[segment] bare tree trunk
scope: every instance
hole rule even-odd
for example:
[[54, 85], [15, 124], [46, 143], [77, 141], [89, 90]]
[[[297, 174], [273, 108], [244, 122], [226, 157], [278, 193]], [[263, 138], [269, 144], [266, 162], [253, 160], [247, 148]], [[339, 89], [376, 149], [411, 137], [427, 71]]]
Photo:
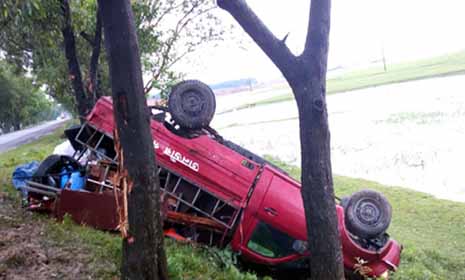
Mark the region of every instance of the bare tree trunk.
[[279, 41], [249, 7], [245, 0], [217, 0], [218, 5], [230, 13], [280, 70], [291, 87], [297, 103], [299, 114], [302, 166], [302, 197], [304, 205], [307, 224], [309, 250], [311, 254], [310, 263], [310, 269], [311, 279], [339, 280], [344, 278], [340, 241], [333, 186], [330, 153], [330, 135], [328, 126], [326, 102], [326, 77], [330, 20], [330, 0], [312, 0], [311, 4], [307, 37], [304, 52], [299, 56], [294, 56], [285, 44], [286, 37]]
[[163, 234], [160, 213], [159, 180], [156, 174], [155, 158], [150, 127], [150, 117], [143, 91], [143, 85], [139, 49], [133, 15], [129, 0], [116, 0], [110, 1], [100, 0], [99, 4], [101, 8], [105, 38], [105, 42], [110, 68], [114, 113], [123, 152], [124, 167], [128, 172], [129, 189], [128, 206], [129, 237], [123, 239], [123, 250], [122, 279], [168, 279], [166, 256], [163, 244]]
[[99, 91], [97, 76], [99, 63], [99, 59], [101, 47], [102, 31], [102, 22], [101, 17], [100, 6], [98, 6], [96, 16], [96, 28], [93, 42], [92, 47], [93, 47], [92, 52], [89, 68], [89, 79], [88, 90], [94, 100], [97, 100], [101, 95]]
[[93, 106], [92, 100], [86, 94], [84, 89], [80, 67], [79, 62], [77, 56], [76, 48], [75, 37], [72, 25], [70, 8], [68, 0], [62, 0], [62, 10], [64, 22], [64, 25], [62, 29], [62, 33], [64, 41], [65, 50], [65, 54], [68, 64], [69, 77], [71, 81], [74, 93], [75, 100], [77, 105], [77, 111], [82, 122], [85, 116], [89, 113]]
[[[311, 279], [344, 279], [340, 239], [338, 229], [338, 222], [335, 204], [330, 155], [330, 134], [328, 126], [327, 111], [325, 100], [325, 81], [313, 79], [313, 82], [308, 82], [299, 88], [293, 88], [294, 94], [300, 96], [298, 104], [301, 147], [301, 160], [302, 172], [301, 176], [302, 186], [302, 196], [304, 204], [309, 244], [309, 250], [314, 257], [310, 258]], [[326, 68], [322, 64], [314, 68]]]

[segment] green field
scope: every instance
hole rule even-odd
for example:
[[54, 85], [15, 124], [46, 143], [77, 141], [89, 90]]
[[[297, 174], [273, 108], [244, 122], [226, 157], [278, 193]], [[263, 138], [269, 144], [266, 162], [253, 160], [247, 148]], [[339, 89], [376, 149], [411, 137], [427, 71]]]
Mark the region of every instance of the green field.
[[[349, 91], [359, 89], [384, 85], [389, 84], [443, 76], [465, 74], [465, 51], [460, 52], [453, 53], [432, 58], [408, 62], [387, 65], [387, 71], [385, 71], [382, 65], [361, 70], [350, 72], [327, 80], [327, 94], [331, 94]], [[253, 103], [247, 103], [233, 109], [241, 109], [253, 106], [262, 105], [290, 100], [294, 99], [292, 93], [289, 88], [289, 92], [260, 100]]]
[[[384, 193], [393, 205], [393, 219], [390, 229], [390, 234], [405, 246], [399, 271], [393, 275], [393, 279], [465, 279], [465, 203], [461, 203], [438, 199], [426, 194], [413, 191], [403, 188], [385, 186], [369, 181], [339, 176], [335, 176], [334, 181], [337, 195], [343, 196], [363, 188], [375, 189]], [[11, 186], [11, 174], [14, 167], [19, 164], [33, 160], [40, 160], [47, 156], [59, 141], [62, 130], [40, 140], [0, 155], [0, 202], [3, 196], [8, 197], [0, 205], [0, 231], [26, 223], [31, 223], [45, 227], [40, 236], [33, 238], [41, 238], [41, 244], [46, 244], [52, 252], [56, 248], [68, 253], [61, 253], [58, 259], [66, 265], [79, 263], [88, 269], [88, 279], [113, 279], [119, 275], [119, 266], [121, 259], [121, 240], [119, 236], [76, 225], [67, 219], [60, 223], [41, 215], [29, 215], [20, 214], [18, 194]], [[223, 251], [176, 243], [167, 240], [166, 244], [170, 274], [172, 279], [258, 279], [254, 274], [239, 271], [234, 265], [229, 251]], [[300, 169], [275, 160], [275, 162], [297, 179], [300, 175]], [[16, 215], [13, 222], [7, 219], [4, 213], [8, 207], [13, 208], [15, 212], [6, 214], [11, 216]], [[13, 262], [0, 263], [0, 272]], [[75, 252], [86, 252], [78, 261]], [[13, 265], [19, 266], [18, 261], [14, 260]], [[7, 245], [0, 243], [0, 249]]]

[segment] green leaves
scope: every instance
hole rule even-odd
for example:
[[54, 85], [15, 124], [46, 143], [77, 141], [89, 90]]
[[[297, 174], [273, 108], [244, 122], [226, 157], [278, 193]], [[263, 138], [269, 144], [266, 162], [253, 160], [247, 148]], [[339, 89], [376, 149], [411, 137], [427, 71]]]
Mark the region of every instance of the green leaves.
[[[142, 0], [132, 2], [135, 17], [144, 74], [152, 78], [146, 82], [146, 88], [166, 96], [169, 91], [170, 85], [181, 78], [182, 74], [173, 70], [174, 66], [204, 44], [221, 39], [226, 29], [212, 11], [216, 7], [212, 0]], [[0, 4], [0, 52], [9, 63], [16, 65], [18, 73], [30, 72], [35, 83], [46, 86], [48, 94], [52, 96], [72, 112], [75, 105], [71, 93], [66, 60], [64, 53], [62, 32], [63, 18], [59, 0], [30, 0], [26, 1], [10, 0], [2, 0]], [[80, 0], [78, 1], [69, 1], [77, 51], [84, 83], [89, 78], [89, 68], [92, 46], [82, 37], [83, 32], [93, 38], [95, 33], [97, 0]], [[105, 53], [101, 53], [99, 61], [98, 73], [100, 90], [106, 94], [110, 93], [108, 70]]]
[[0, 128], [3, 132], [7, 132], [12, 129], [16, 129], [45, 120], [56, 118], [58, 112], [54, 112], [54, 105], [45, 95], [41, 90], [32, 84], [32, 79], [19, 75], [15, 75], [9, 67], [3, 63], [0, 63]]

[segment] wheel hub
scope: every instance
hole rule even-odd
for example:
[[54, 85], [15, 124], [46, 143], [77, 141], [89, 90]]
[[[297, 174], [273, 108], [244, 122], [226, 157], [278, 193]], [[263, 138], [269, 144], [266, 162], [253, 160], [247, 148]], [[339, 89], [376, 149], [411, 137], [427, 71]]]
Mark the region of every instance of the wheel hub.
[[187, 91], [186, 93], [185, 91], [182, 101], [182, 107], [185, 112], [191, 115], [196, 115], [202, 111], [204, 106], [204, 101], [201, 95], [201, 94], [196, 91]]
[[377, 223], [379, 221], [380, 217], [380, 212], [377, 206], [373, 201], [369, 200], [361, 200], [356, 206], [356, 214], [358, 219], [365, 224], [369, 225], [373, 225]]

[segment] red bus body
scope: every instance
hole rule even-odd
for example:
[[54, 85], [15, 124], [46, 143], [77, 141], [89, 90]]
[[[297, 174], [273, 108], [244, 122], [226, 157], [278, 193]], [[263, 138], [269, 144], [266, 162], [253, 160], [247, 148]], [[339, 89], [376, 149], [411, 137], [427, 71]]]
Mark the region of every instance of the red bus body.
[[[284, 256], [267, 256], [252, 249], [249, 242], [259, 223], [263, 223], [297, 240], [307, 241], [306, 225], [300, 183], [278, 170], [267, 164], [263, 165], [254, 162], [233, 150], [217, 142], [208, 135], [203, 135], [190, 139], [179, 136], [167, 129], [163, 123], [152, 120], [151, 127], [157, 163], [167, 169], [172, 170], [184, 178], [200, 186], [210, 193], [229, 202], [241, 211], [240, 218], [235, 220], [235, 224], [230, 233], [231, 237], [231, 246], [234, 251], [240, 252], [244, 258], [252, 262], [269, 265], [278, 265], [294, 261], [310, 256], [312, 252], [301, 254], [294, 252]], [[342, 207], [337, 205], [338, 222], [345, 267], [350, 270], [354, 270], [361, 260], [367, 262], [363, 265], [368, 267], [368, 276], [379, 276], [388, 270], [395, 271], [400, 262], [401, 245], [391, 239], [380, 249], [376, 251], [364, 249], [353, 240], [346, 229], [344, 222], [344, 212]], [[89, 124], [109, 135], [113, 135], [115, 127], [111, 98], [101, 98], [87, 118]]]

